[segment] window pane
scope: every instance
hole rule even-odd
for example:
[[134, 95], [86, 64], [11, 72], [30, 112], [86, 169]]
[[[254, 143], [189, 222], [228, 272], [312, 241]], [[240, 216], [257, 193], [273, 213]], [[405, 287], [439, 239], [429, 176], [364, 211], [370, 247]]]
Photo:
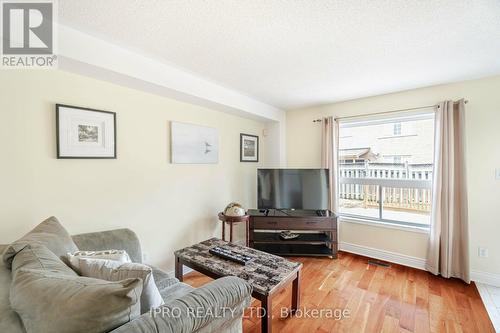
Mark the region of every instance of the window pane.
[[395, 123], [393, 128], [393, 134], [396, 135], [401, 135], [401, 123]]
[[[342, 123], [340, 125], [339, 157], [340, 187], [339, 195], [340, 213], [386, 221], [391, 221], [425, 225], [429, 225], [431, 206], [431, 189], [433, 169], [434, 123], [433, 113], [410, 116]], [[382, 200], [378, 197], [380, 188], [382, 193]]]
[[342, 184], [341, 184], [340, 185], [340, 195], [339, 204], [341, 213], [372, 218], [379, 218], [379, 186], [373, 185]]
[[385, 220], [389, 220], [400, 221], [428, 226], [430, 223], [430, 217], [432, 200], [431, 195], [431, 189], [411, 188], [401, 188], [385, 187], [383, 189], [382, 218]]

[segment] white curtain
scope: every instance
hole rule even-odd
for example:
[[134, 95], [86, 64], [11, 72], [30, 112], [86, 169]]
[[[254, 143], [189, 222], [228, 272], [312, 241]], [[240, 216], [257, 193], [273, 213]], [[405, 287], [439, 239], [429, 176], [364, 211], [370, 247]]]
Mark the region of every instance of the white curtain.
[[468, 229], [468, 208], [465, 165], [465, 101], [461, 100], [457, 102], [447, 101], [440, 103], [436, 111], [435, 122], [435, 146], [433, 192], [433, 202], [431, 220], [431, 229], [428, 248], [426, 269], [434, 274], [439, 274], [446, 278], [455, 277], [470, 283]]
[[338, 213], [338, 169], [337, 171], [338, 163], [338, 153], [339, 131], [338, 121], [337, 121], [332, 117], [325, 117], [322, 122], [322, 167], [329, 169], [329, 178], [330, 196], [329, 209], [335, 213]]

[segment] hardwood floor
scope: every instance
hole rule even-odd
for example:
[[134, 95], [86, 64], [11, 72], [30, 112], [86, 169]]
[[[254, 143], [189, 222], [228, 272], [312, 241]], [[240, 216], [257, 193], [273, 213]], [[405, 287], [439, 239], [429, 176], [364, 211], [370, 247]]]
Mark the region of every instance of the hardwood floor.
[[[273, 332], [416, 332], [495, 332], [478, 292], [474, 284], [468, 285], [458, 280], [450, 280], [437, 277], [424, 271], [393, 264], [389, 268], [367, 264], [367, 258], [347, 253], [340, 253], [337, 260], [325, 258], [288, 258], [293, 261], [301, 261], [304, 265], [301, 286], [301, 308], [310, 310], [315, 309], [331, 309], [339, 311], [346, 309], [351, 314], [337, 321], [331, 313], [323, 312], [323, 318], [318, 319], [302, 317], [281, 318], [281, 307], [290, 307], [291, 297], [291, 287], [276, 295], [273, 301]], [[243, 322], [244, 333], [260, 333], [260, 321], [255, 311], [248, 309]], [[196, 271], [185, 275], [184, 282], [197, 287], [212, 280]], [[258, 307], [260, 303], [254, 299], [251, 307]]]

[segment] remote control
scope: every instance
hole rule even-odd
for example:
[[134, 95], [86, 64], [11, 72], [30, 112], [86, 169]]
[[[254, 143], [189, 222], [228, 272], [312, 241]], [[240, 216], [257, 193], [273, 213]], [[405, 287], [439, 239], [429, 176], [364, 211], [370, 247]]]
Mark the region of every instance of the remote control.
[[217, 246], [210, 249], [209, 248], [209, 253], [210, 253], [216, 256], [235, 262], [239, 264], [245, 265], [254, 258], [235, 252], [226, 247], [223, 247]]

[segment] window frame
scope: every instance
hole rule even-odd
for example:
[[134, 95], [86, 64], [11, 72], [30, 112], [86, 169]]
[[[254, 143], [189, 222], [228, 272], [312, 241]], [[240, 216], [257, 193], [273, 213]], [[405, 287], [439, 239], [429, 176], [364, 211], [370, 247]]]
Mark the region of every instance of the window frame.
[[[385, 178], [367, 178], [341, 177], [339, 172], [338, 177], [339, 180], [338, 185], [339, 189], [342, 184], [359, 185], [373, 185], [378, 186], [379, 196], [379, 214], [378, 218], [368, 216], [346, 213], [341, 213], [339, 208], [338, 217], [352, 220], [367, 221], [376, 225], [391, 225], [397, 227], [406, 227], [429, 231], [430, 229], [430, 224], [424, 224], [406, 221], [387, 219], [383, 218], [384, 202], [383, 193], [385, 188], [433, 189], [433, 180], [410, 178], [397, 179]], [[354, 127], [385, 123], [402, 124], [405, 118], [409, 120], [421, 120], [434, 118], [435, 111], [426, 111], [412, 112], [407, 116], [393, 116], [363, 117], [359, 121], [353, 120], [345, 121], [339, 120], [339, 127]], [[338, 171], [342, 168], [340, 157], [336, 166]], [[340, 200], [340, 189], [337, 192], [337, 200]], [[433, 162], [433, 170], [434, 168], [434, 160]], [[433, 207], [431, 207], [431, 215]], [[400, 124], [400, 129], [403, 127]]]

